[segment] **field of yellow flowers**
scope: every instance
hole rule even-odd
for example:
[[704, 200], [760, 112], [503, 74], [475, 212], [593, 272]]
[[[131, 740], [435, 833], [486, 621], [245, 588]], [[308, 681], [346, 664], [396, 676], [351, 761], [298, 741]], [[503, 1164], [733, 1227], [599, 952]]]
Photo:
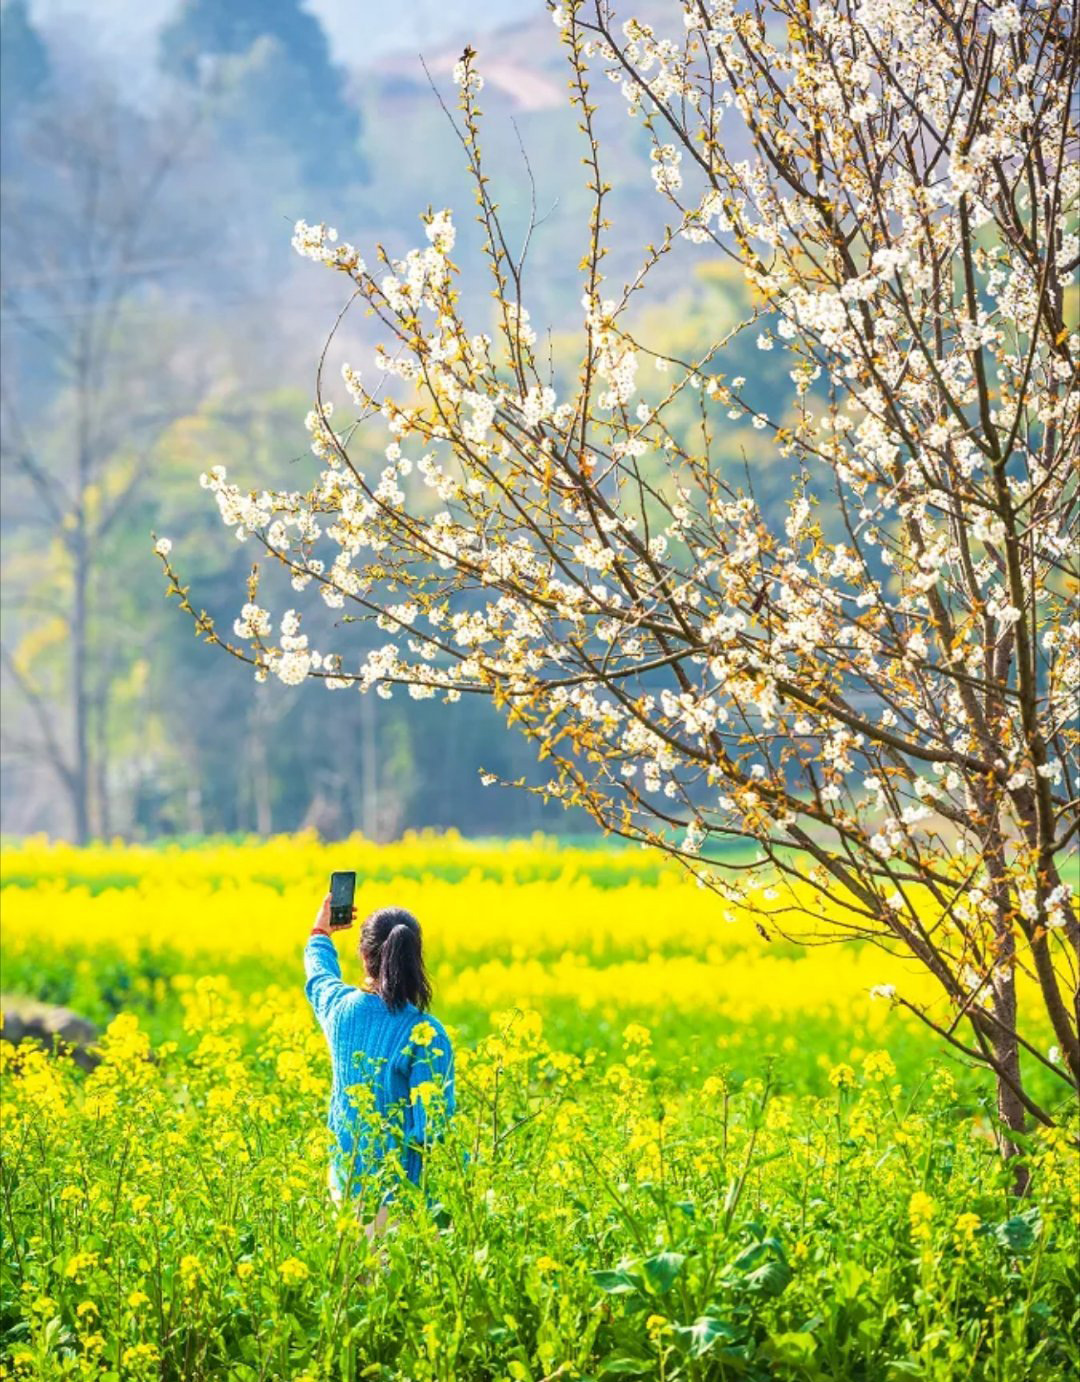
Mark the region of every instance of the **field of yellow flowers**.
[[[69, 1005], [105, 1029], [93, 1071], [27, 1046], [3, 1045], [0, 1373], [4, 1378], [264, 1382], [547, 1382], [618, 1377], [694, 1382], [842, 1379], [1061, 1379], [1077, 1369], [1076, 1162], [1066, 1130], [1029, 1139], [1036, 1194], [1016, 1203], [993, 1150], [989, 1090], [869, 989], [890, 982], [929, 999], [918, 976], [877, 951], [764, 943], [749, 922], [640, 851], [560, 848], [548, 841], [484, 844], [427, 836], [384, 847], [292, 837], [260, 842], [80, 849], [30, 840], [3, 850], [3, 989]], [[358, 869], [360, 911], [395, 902], [421, 918], [439, 1014], [457, 1044], [459, 1111], [449, 1138], [431, 1158], [422, 1192], [399, 1198], [388, 1237], [371, 1246], [354, 1214], [335, 1210], [326, 1193], [328, 1063], [323, 1038], [303, 998], [301, 951], [333, 867]], [[360, 978], [353, 932], [336, 938], [347, 980]]]

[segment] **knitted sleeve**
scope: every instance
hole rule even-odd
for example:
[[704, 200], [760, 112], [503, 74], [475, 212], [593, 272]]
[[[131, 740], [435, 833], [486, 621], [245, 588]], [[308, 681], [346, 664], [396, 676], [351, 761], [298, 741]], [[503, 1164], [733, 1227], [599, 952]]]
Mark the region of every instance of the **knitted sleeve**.
[[305, 994], [320, 1024], [325, 1028], [336, 1006], [350, 987], [343, 981], [336, 949], [330, 937], [325, 934], [310, 935], [304, 950], [304, 964], [306, 977]]

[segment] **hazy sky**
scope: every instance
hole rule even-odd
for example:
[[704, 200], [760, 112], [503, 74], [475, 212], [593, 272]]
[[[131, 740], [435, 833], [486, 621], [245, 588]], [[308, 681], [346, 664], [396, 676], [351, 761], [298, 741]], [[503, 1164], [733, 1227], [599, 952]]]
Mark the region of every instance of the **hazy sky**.
[[[544, 0], [392, 0], [308, 0], [309, 8], [321, 18], [338, 61], [357, 68], [396, 50], [429, 52], [454, 38], [480, 34], [535, 14]], [[73, 48], [105, 57], [120, 79], [134, 90], [145, 94], [155, 77], [157, 31], [177, 5], [177, 0], [30, 0], [31, 17], [53, 36], [63, 35]]]
[[475, 29], [477, 35], [533, 15], [543, 8], [543, 0], [404, 0], [392, 5], [383, 0], [311, 0], [310, 8], [320, 16], [341, 60], [357, 65], [389, 51], [402, 50], [422, 51]]

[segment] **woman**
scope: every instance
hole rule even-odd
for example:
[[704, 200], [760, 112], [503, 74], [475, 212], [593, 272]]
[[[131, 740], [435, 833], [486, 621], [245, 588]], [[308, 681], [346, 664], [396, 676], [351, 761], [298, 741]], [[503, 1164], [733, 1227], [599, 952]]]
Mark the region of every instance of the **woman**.
[[[331, 1153], [328, 1182], [335, 1202], [360, 1194], [370, 1179], [384, 1169], [388, 1151], [397, 1153], [407, 1178], [416, 1185], [421, 1179], [425, 1150], [441, 1134], [455, 1107], [453, 1052], [443, 1025], [427, 1013], [432, 991], [423, 962], [421, 929], [413, 915], [399, 908], [383, 908], [372, 913], [362, 925], [358, 950], [367, 978], [362, 989], [344, 983], [330, 928], [330, 895], [324, 899], [305, 948], [306, 994], [326, 1037], [332, 1060], [332, 1087], [327, 1123], [338, 1139]], [[370, 1232], [382, 1232], [392, 1191], [385, 1192]]]

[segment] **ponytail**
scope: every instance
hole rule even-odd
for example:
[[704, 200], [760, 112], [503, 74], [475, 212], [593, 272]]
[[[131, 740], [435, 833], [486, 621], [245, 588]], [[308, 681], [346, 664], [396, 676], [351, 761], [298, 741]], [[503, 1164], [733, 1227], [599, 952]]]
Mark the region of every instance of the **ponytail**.
[[391, 1011], [398, 1011], [411, 1002], [419, 1009], [426, 1010], [431, 1002], [431, 985], [425, 970], [422, 953], [422, 938], [419, 924], [411, 914], [399, 908], [384, 908], [370, 915], [362, 926], [360, 949], [368, 972], [377, 982], [379, 994]]

